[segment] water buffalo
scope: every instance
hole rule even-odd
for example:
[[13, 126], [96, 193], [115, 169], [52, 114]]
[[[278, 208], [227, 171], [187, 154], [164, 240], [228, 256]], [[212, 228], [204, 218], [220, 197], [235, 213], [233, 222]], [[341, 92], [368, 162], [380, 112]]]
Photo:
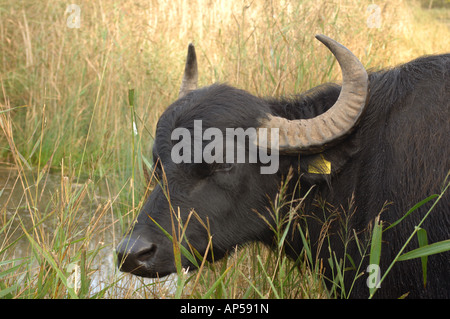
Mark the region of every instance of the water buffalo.
[[[343, 74], [343, 84], [323, 84], [302, 94], [280, 99], [256, 97], [245, 91], [223, 84], [197, 88], [197, 64], [194, 47], [190, 44], [179, 99], [167, 108], [158, 121], [153, 148], [153, 161], [160, 181], [147, 200], [130, 232], [126, 234], [117, 248], [119, 266], [122, 271], [145, 277], [163, 276], [175, 272], [173, 245], [161, 228], [173, 235], [177, 235], [177, 215], [185, 224], [190, 217], [182, 245], [193, 247], [203, 256], [209, 248], [208, 259], [218, 260], [237, 247], [255, 240], [274, 247], [275, 236], [269, 224], [274, 223], [273, 208], [281, 184], [285, 181], [284, 191], [295, 204], [302, 200], [286, 237], [286, 254], [294, 259], [298, 258], [303, 246], [299, 229], [308, 234], [315, 260], [322, 259], [325, 266], [331, 250], [339, 258], [350, 256], [361, 274], [369, 264], [367, 253], [362, 257], [359, 249], [369, 243], [371, 225], [379, 214], [385, 228], [401, 217], [415, 204], [442, 189], [450, 168], [450, 54], [421, 57], [397, 67], [368, 73], [359, 61], [348, 49], [326, 36], [318, 35], [317, 39], [324, 43], [337, 59]], [[413, 298], [450, 298], [450, 252], [428, 256], [426, 287], [423, 282], [421, 259], [396, 262], [374, 297], [396, 298], [408, 293]], [[400, 223], [383, 233], [380, 267], [382, 275], [431, 205], [431, 201], [408, 216]], [[206, 161], [201, 155], [217, 132], [226, 134], [228, 128], [241, 128], [248, 143], [243, 149], [249, 156], [251, 144], [267, 152], [257, 153], [256, 162], [222, 160], [230, 150], [224, 143], [215, 145], [214, 160]], [[450, 239], [450, 197], [445, 193], [421, 227], [427, 231], [429, 244]], [[366, 274], [356, 280], [350, 297], [364, 298], [369, 295]], [[262, 174], [263, 155], [275, 155], [278, 159], [276, 172]], [[345, 276], [349, 288], [355, 276], [355, 270], [349, 270]], [[278, 136], [258, 135], [263, 129], [274, 129]], [[183, 255], [181, 259], [183, 267], [196, 268]], [[174, 137], [173, 132], [178, 128], [189, 134]], [[418, 248], [415, 237], [405, 251]], [[287, 204], [281, 211], [282, 215], [292, 213]], [[181, 136], [185, 136], [186, 148], [180, 146]], [[202, 138], [199, 143], [195, 136], [197, 132]], [[175, 159], [173, 155], [182, 156], [185, 160]], [[329, 266], [324, 275], [331, 276]], [[201, 123], [201, 129], [196, 128], [196, 123]], [[200, 158], [195, 158], [200, 149]]]

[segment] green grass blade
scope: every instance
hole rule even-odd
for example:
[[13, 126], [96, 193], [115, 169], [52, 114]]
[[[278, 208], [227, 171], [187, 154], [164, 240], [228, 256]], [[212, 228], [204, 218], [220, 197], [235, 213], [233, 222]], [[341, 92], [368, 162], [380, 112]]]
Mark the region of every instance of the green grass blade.
[[300, 225], [298, 225], [298, 230], [303, 244], [303, 248], [305, 249], [307, 256], [309, 262], [312, 267], [313, 265], [313, 261], [311, 249], [311, 246], [309, 242], [306, 238]]
[[213, 284], [209, 290], [202, 296], [202, 299], [209, 299], [215, 290], [218, 285], [222, 283], [223, 279], [224, 279], [228, 272], [232, 267], [233, 266], [231, 266], [227, 268], [222, 274]]
[[414, 211], [416, 210], [431, 200], [439, 196], [440, 195], [434, 194], [430, 196], [421, 201], [415, 205], [402, 217], [384, 229], [384, 231], [385, 231], [397, 225], [398, 224]]
[[382, 231], [382, 223], [379, 218], [379, 215], [375, 220], [372, 237], [371, 243], [370, 254], [370, 264], [380, 265], [379, 264], [381, 253]]
[[9, 108], [5, 110], [0, 110], [0, 114], [12, 111], [13, 110], [21, 108], [28, 107], [28, 105], [23, 105], [21, 106]]
[[67, 278], [66, 277], [63, 273], [58, 267], [56, 262], [49, 252], [48, 252], [41, 248], [31, 236], [25, 231], [25, 233], [30, 243], [35, 250], [39, 252], [40, 255], [44, 257], [44, 258], [51, 266], [55, 271], [57, 275], [67, 290], [71, 298], [78, 299], [78, 297], [74, 290], [69, 285], [67, 282]]
[[398, 258], [399, 261], [403, 261], [427, 256], [444, 252], [449, 251], [450, 251], [450, 239], [446, 240], [427, 245], [423, 247], [418, 248], [403, 254]]
[[14, 284], [14, 285], [7, 288], [3, 289], [0, 290], [0, 298], [4, 298], [7, 295], [16, 290], [18, 285], [16, 284]]
[[20, 264], [18, 265], [16, 265], [4, 271], [0, 272], [0, 278], [2, 278], [12, 273], [13, 273], [21, 267], [23, 266]]
[[129, 104], [132, 108], [134, 105], [134, 91], [135, 93], [134, 89], [129, 89], [128, 92], [128, 98]]
[[[448, 181], [449, 173], [445, 180], [444, 186], [437, 198], [433, 203], [419, 223], [418, 225], [402, 247], [384, 273], [379, 283], [380, 285], [388, 274], [396, 262], [402, 260], [406, 260], [425, 256], [450, 250], [450, 239], [422, 247], [404, 254], [403, 253], [404, 250], [409, 243], [416, 234], [419, 228], [424, 222], [444, 195], [450, 186], [450, 182], [446, 182]], [[432, 195], [423, 201], [428, 200], [436, 195]]]
[[267, 280], [272, 289], [276, 299], [280, 299], [280, 297], [274, 285], [273, 281], [267, 273], [264, 265], [259, 255], [258, 254], [257, 259], [261, 267], [261, 269], [266, 277]]
[[[419, 245], [419, 248], [424, 247], [428, 245], [427, 233], [425, 229], [419, 227], [417, 232], [417, 236]], [[423, 278], [424, 287], [426, 286], [427, 276], [427, 266], [428, 256], [419, 257], [421, 258], [421, 259]]]
[[[180, 249], [182, 254], [193, 264], [194, 264], [198, 269], [199, 265], [195, 257], [180, 243]], [[174, 240], [173, 236], [169, 234], [166, 230], [155, 221], [152, 217], [148, 216], [163, 233], [172, 241]]]
[[261, 299], [263, 299], [266, 297], [264, 295], [255, 285], [248, 277], [247, 275], [243, 273], [239, 268], [238, 270], [242, 277], [246, 280], [249, 285], [249, 287], [245, 293], [243, 299], [247, 299], [250, 295], [253, 290]]
[[[369, 264], [371, 265], [375, 265], [379, 268], [380, 258], [381, 254], [382, 234], [383, 230], [382, 227], [382, 221], [380, 221], [380, 216], [376, 216], [378, 217], [375, 219], [371, 242], [370, 255]], [[370, 297], [371, 295], [372, 297], [376, 290], [376, 285], [371, 285], [373, 286], [369, 286]]]

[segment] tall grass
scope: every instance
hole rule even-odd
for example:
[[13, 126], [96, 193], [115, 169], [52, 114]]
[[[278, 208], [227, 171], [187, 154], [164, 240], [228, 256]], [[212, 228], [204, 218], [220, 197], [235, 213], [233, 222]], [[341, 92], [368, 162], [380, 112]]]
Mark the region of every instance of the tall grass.
[[[313, 36], [317, 33], [324, 33], [349, 47], [368, 68], [392, 65], [425, 54], [447, 51], [448, 28], [433, 20], [412, 3], [398, 0], [380, 5], [381, 28], [368, 28], [367, 20], [372, 12], [366, 10], [371, 1], [297, 1], [267, 2], [223, 1], [213, 2], [200, 0], [195, 3], [178, 0], [174, 1], [122, 1], [120, 5], [105, 1], [80, 1], [81, 28], [69, 28], [66, 23], [71, 13], [65, 12], [68, 5], [64, 2], [2, 1], [0, 15], [0, 68], [2, 85], [4, 89], [3, 104], [7, 99], [12, 107], [27, 106], [12, 111], [16, 147], [30, 166], [51, 161], [52, 168], [60, 166], [63, 158], [70, 157], [73, 164], [101, 176], [115, 174], [129, 175], [132, 159], [129, 149], [129, 131], [130, 115], [127, 97], [129, 88], [136, 91], [135, 109], [138, 119], [138, 130], [148, 148], [151, 143], [156, 121], [161, 113], [177, 96], [187, 44], [192, 41], [197, 47], [200, 69], [200, 85], [206, 85], [217, 81], [226, 82], [259, 95], [279, 95], [300, 92], [325, 81], [339, 80], [340, 72], [331, 56]], [[4, 159], [8, 157], [9, 149], [4, 146], [0, 151]]]
[[[381, 28], [368, 28], [367, 20], [373, 12], [367, 10], [372, 1], [205, 1], [123, 1], [119, 4], [108, 1], [78, 1], [81, 17], [80, 28], [68, 28], [67, 20], [73, 12], [66, 12], [69, 3], [61, 1], [2, 1], [0, 5], [0, 165], [8, 170], [0, 181], [0, 297], [19, 298], [152, 297], [176, 297], [316, 298], [333, 296], [323, 288], [320, 268], [315, 269], [306, 249], [300, 269], [283, 255], [283, 232], [278, 229], [279, 250], [270, 251], [259, 245], [249, 245], [216, 265], [204, 264], [204, 271], [192, 274], [180, 271], [176, 280], [148, 281], [105, 270], [99, 262], [105, 254], [111, 260], [117, 239], [126, 230], [142, 204], [146, 190], [142, 162], [150, 162], [153, 134], [158, 117], [170, 103], [177, 98], [187, 44], [194, 41], [199, 59], [200, 86], [216, 82], [227, 82], [258, 95], [280, 95], [300, 92], [326, 81], [340, 81], [340, 72], [330, 54], [314, 38], [315, 33], [324, 33], [349, 47], [368, 69], [400, 63], [421, 55], [448, 51], [449, 28], [435, 18], [433, 11], [424, 10], [413, 2], [397, 0], [380, 4]], [[25, 253], [21, 253], [22, 242], [28, 244]], [[274, 203], [274, 213], [282, 203]]]

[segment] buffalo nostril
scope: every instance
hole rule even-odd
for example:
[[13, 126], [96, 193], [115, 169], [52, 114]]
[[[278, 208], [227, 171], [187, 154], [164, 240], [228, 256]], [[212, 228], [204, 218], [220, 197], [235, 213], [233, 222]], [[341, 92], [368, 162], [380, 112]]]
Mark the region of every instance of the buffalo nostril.
[[117, 255], [119, 267], [121, 271], [133, 273], [141, 269], [147, 268], [150, 263], [151, 265], [151, 260], [154, 256], [157, 249], [157, 245], [150, 242], [144, 240], [138, 239], [131, 240], [128, 238], [120, 243], [117, 250]]
[[145, 248], [144, 247], [140, 250], [136, 252], [134, 258], [139, 261], [143, 262], [147, 261], [152, 258], [156, 251], [157, 247], [155, 244], [150, 244], [150, 246]]

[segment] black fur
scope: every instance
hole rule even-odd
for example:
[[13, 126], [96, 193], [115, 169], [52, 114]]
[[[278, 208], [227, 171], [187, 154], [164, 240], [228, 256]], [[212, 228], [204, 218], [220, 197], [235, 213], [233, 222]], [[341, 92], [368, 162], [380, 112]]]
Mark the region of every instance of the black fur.
[[[322, 113], [335, 103], [341, 87], [332, 83], [319, 86], [301, 95], [283, 99], [263, 99], [227, 85], [217, 84], [193, 91], [170, 106], [161, 117], [158, 123], [153, 151], [154, 162], [162, 165], [159, 169], [160, 178], [165, 174], [172, 207], [179, 207], [184, 221], [193, 208], [208, 226], [212, 239], [214, 256], [208, 255], [209, 259], [218, 260], [235, 247], [251, 241], [260, 241], [272, 246], [274, 235], [264, 220], [272, 220], [270, 209], [281, 184], [291, 169], [290, 191], [298, 193], [297, 182], [301, 180], [300, 198], [313, 186], [302, 207], [300, 222], [308, 230], [314, 253], [328, 266], [329, 249], [319, 236], [326, 220], [331, 222], [328, 232], [333, 250], [339, 258], [344, 258], [344, 242], [353, 236], [355, 230], [360, 240], [366, 243], [368, 227], [380, 212], [385, 227], [401, 217], [418, 202], [435, 193], [439, 193], [450, 168], [450, 54], [420, 58], [398, 67], [369, 74], [369, 96], [365, 111], [355, 131], [339, 144], [323, 152], [322, 156], [332, 163], [331, 175], [309, 174], [307, 169], [317, 155], [303, 156], [280, 156], [280, 169], [276, 175], [263, 175], [259, 173], [260, 164], [236, 164], [225, 170], [223, 164], [174, 164], [169, 154], [175, 142], [171, 140], [171, 132], [178, 127], [192, 128], [194, 120], [203, 120], [203, 128], [216, 127], [224, 131], [228, 127], [258, 127], [260, 120], [269, 113], [291, 119], [310, 118]], [[420, 259], [397, 263], [375, 296], [395, 299], [406, 293], [415, 298], [450, 298], [450, 252], [429, 256], [427, 287], [423, 288]], [[153, 223], [148, 215], [170, 232], [172, 228], [168, 202], [161, 186], [157, 186], [147, 201], [138, 218], [138, 227], [144, 227], [140, 234], [159, 246], [147, 270], [134, 273], [145, 276], [163, 275], [174, 271], [172, 244]], [[382, 274], [431, 205], [427, 204], [409, 216], [400, 224], [384, 233], [381, 260]], [[441, 200], [422, 227], [427, 230], [429, 243], [450, 239], [450, 197], [447, 193]], [[185, 234], [189, 241], [202, 255], [208, 243], [208, 232], [193, 216]], [[293, 229], [288, 237], [287, 254], [295, 259], [303, 248], [297, 231]], [[355, 283], [351, 296], [358, 298], [367, 297], [366, 274]], [[347, 252], [358, 266], [360, 257], [354, 240], [349, 240]], [[418, 248], [415, 237], [406, 250]], [[360, 272], [365, 271], [368, 261], [364, 260]], [[348, 272], [345, 277], [352, 280], [355, 274]], [[183, 258], [183, 264], [192, 268], [192, 264]]]

